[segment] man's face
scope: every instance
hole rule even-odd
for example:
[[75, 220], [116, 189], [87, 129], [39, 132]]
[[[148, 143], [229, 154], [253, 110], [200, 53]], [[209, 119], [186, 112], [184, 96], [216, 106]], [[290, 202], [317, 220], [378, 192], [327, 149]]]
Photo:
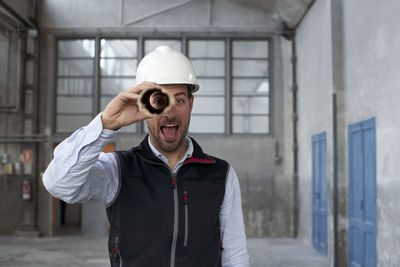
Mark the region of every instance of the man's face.
[[169, 84], [167, 85], [161, 85], [165, 88], [175, 97], [175, 104], [168, 112], [163, 115], [146, 120], [152, 144], [161, 152], [174, 152], [185, 146], [185, 138], [190, 122], [190, 115], [193, 103], [193, 96], [189, 99], [188, 97], [187, 86], [183, 84]]

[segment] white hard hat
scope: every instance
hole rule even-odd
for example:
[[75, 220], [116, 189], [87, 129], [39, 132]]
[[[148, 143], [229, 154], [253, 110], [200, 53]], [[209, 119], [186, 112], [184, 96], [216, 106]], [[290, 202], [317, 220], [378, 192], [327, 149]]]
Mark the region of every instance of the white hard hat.
[[183, 54], [175, 50], [169, 46], [159, 46], [153, 51], [146, 55], [140, 62], [137, 68], [136, 79], [136, 83], [139, 84], [144, 81], [153, 82], [159, 84], [186, 84], [190, 85], [191, 91], [196, 92], [199, 88], [193, 66], [189, 59]]

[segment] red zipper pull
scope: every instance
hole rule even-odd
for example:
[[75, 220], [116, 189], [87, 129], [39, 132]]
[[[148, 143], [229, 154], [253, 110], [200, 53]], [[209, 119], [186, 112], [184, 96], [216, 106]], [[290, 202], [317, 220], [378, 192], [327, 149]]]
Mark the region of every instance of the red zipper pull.
[[176, 178], [174, 175], [172, 182], [172, 189], [175, 189], [176, 185]]
[[114, 257], [118, 258], [119, 254], [118, 248], [119, 238], [117, 235], [114, 239], [114, 251], [115, 253]]
[[188, 202], [188, 194], [186, 190], [183, 192], [183, 196], [184, 204], [187, 204]]

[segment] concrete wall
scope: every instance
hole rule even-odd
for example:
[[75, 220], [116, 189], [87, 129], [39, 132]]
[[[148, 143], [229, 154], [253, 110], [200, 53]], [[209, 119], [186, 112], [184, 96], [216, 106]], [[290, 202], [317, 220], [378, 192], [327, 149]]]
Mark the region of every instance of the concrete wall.
[[[330, 1], [316, 1], [299, 27], [296, 34], [296, 43], [298, 59], [298, 109], [299, 119], [298, 130], [299, 152], [299, 200], [300, 204], [299, 217], [299, 237], [311, 245], [312, 236], [312, 136], [326, 131], [327, 137], [327, 142], [328, 196], [331, 190], [332, 178], [332, 132], [331, 128], [332, 118], [331, 114], [332, 106], [332, 62]], [[328, 210], [329, 214], [328, 221], [328, 241], [329, 256], [331, 257], [333, 248], [332, 227], [332, 215], [331, 202], [329, 197], [328, 204]]]
[[327, 1], [317, 0], [299, 27], [297, 33], [299, 89], [299, 131], [300, 219], [300, 237], [311, 245], [312, 225], [312, 164], [311, 135], [327, 130], [328, 154], [328, 257], [333, 265], [333, 201], [332, 188], [333, 184], [332, 103], [332, 93], [338, 93], [338, 180], [339, 188], [338, 213], [339, 249], [338, 266], [347, 266], [348, 257], [347, 253], [348, 223], [347, 207], [348, 169], [348, 145], [347, 134], [349, 125], [374, 117], [376, 118], [377, 210], [377, 244], [378, 266], [399, 266], [400, 257], [396, 250], [399, 244], [400, 228], [396, 218], [400, 215], [396, 204], [399, 200], [398, 193], [400, 185], [397, 178], [398, 168], [396, 168], [400, 146], [398, 138], [400, 131], [397, 120], [400, 114], [399, 102], [400, 98], [400, 72], [398, 65], [400, 54], [397, 48], [400, 38], [396, 33], [399, 21], [397, 14], [400, 12], [400, 3], [394, 0], [378, 3], [374, 1], [348, 1], [338, 0]]
[[400, 200], [399, 193], [400, 188], [398, 163], [400, 159], [399, 153], [400, 147], [400, 129], [398, 121], [400, 114], [400, 52], [398, 48], [400, 37], [397, 33], [400, 20], [398, 16], [400, 9], [400, 2], [395, 0], [386, 1], [382, 4], [374, 1], [344, 1], [345, 41], [345, 84], [346, 120], [348, 124], [376, 117], [376, 156], [377, 200], [377, 234], [378, 266], [400, 266], [400, 255], [397, 250], [400, 240], [400, 225], [398, 221], [400, 210], [397, 204]]
[[9, 7], [24, 20], [28, 22], [35, 16], [34, 9], [35, 9], [34, 2], [35, 1], [25, 0], [3, 0], [4, 3]]
[[[279, 18], [268, 15], [268, 10], [273, 4], [274, 0], [264, 1], [267, 3], [247, 3], [247, 1], [231, 1], [223, 0], [219, 1], [197, 0], [188, 1], [176, 0], [161, 1], [131, 0], [110, 1], [110, 0], [87, 1], [71, 0], [67, 1], [47, 0], [43, 0], [41, 8], [41, 23], [42, 27], [58, 29], [63, 28], [84, 28], [88, 29], [128, 27], [161, 29], [159, 28], [183, 28], [190, 29], [207, 28], [212, 31], [214, 26], [231, 29], [246, 28], [258, 29], [263, 31], [276, 28], [280, 24]], [[91, 14], [88, 17], [87, 10], [92, 10]]]
[[[32, 135], [32, 120], [25, 120], [24, 116], [32, 113], [32, 90], [29, 93], [27, 87], [23, 88], [24, 83], [29, 85], [31, 90], [32, 89], [33, 77], [33, 65], [31, 60], [29, 63], [23, 58], [24, 53], [33, 53], [29, 48], [24, 49], [24, 45], [29, 43], [23, 33], [25, 29], [22, 22], [17, 23], [18, 18], [10, 19], [4, 19], [12, 17], [8, 10], [2, 8], [0, 16], [1, 53], [0, 82], [0, 154], [2, 158], [6, 158], [5, 162], [0, 161], [0, 218], [0, 235], [10, 235], [18, 231], [33, 230], [35, 214], [35, 180], [33, 176], [24, 171], [21, 156], [22, 150], [27, 149], [34, 149], [33, 143], [19, 142], [21, 135]], [[20, 18], [27, 19], [31, 5], [31, 1], [4, 1], [7, 6], [14, 8]], [[22, 200], [22, 180], [29, 180], [32, 189], [31, 200]], [[12, 173], [6, 173], [6, 164], [12, 164]]]
[[[51, 141], [44, 145], [45, 155], [50, 155], [52, 142], [57, 142], [66, 137], [51, 133], [53, 114], [54, 79], [55, 53], [54, 38], [58, 36], [106, 33], [104, 34], [123, 33], [125, 37], [140, 32], [150, 35], [174, 32], [178, 34], [197, 31], [217, 35], [217, 33], [235, 32], [235, 36], [250, 35], [256, 33], [262, 36], [269, 36], [268, 30], [279, 26], [280, 21], [268, 15], [264, 4], [260, 4], [262, 8], [249, 4], [244, 1], [190, 1], [185, 4], [179, 1], [116, 1], [90, 1], [62, 1], [46, 0], [42, 2], [40, 25], [42, 30], [41, 57], [41, 115], [41, 130], [52, 135]], [[275, 36], [272, 40], [274, 63], [271, 67], [276, 75], [272, 80], [273, 93], [272, 100], [272, 132], [270, 136], [250, 135], [195, 135], [196, 140], [203, 146], [206, 152], [228, 160], [236, 170], [240, 180], [246, 229], [248, 236], [262, 236], [291, 237], [293, 232], [292, 221], [292, 174], [291, 124], [282, 124], [283, 120], [291, 118], [291, 106], [284, 101], [284, 94], [290, 94], [290, 47], [287, 41]], [[117, 149], [127, 149], [137, 144], [143, 136], [127, 136], [116, 139]], [[275, 163], [275, 150], [277, 141], [279, 145], [279, 155], [283, 158], [279, 164]], [[51, 155], [40, 164], [43, 171], [51, 158]], [[41, 229], [48, 229], [46, 221], [40, 221]], [[106, 219], [102, 216], [99, 220]], [[89, 9], [94, 11], [87, 13]]]

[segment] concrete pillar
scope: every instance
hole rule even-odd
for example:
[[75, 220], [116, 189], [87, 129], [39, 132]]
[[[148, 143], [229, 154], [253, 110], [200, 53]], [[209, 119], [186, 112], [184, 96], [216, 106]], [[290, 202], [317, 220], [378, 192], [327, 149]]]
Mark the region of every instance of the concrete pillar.
[[336, 140], [333, 141], [335, 147], [333, 149], [335, 158], [333, 190], [334, 212], [333, 216], [335, 221], [334, 232], [335, 243], [334, 260], [334, 266], [346, 267], [348, 264], [348, 236], [347, 195], [347, 169], [346, 165], [347, 159], [347, 134], [345, 116], [346, 109], [344, 96], [345, 88], [345, 76], [344, 39], [343, 0], [331, 0], [331, 16], [332, 38], [332, 62], [333, 94], [332, 99], [336, 98], [336, 103], [333, 103], [332, 121], [335, 126], [333, 128], [333, 135]]

